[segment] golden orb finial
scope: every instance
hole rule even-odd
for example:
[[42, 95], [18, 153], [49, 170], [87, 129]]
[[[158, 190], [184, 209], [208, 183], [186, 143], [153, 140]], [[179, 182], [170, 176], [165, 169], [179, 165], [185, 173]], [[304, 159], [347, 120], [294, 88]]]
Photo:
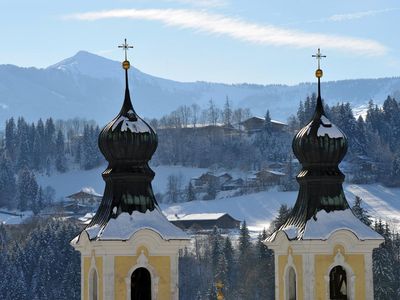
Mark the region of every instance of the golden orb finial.
[[122, 66], [124, 70], [128, 70], [130, 67], [130, 62], [127, 60], [126, 60], [122, 62]]
[[316, 54], [311, 56], [314, 57], [318, 60], [318, 68], [315, 73], [315, 75], [317, 78], [321, 78], [323, 76], [323, 72], [321, 68], [320, 67], [320, 61], [322, 58], [326, 58], [326, 56], [321, 54], [320, 49], [319, 47], [318, 50]]
[[315, 72], [315, 76], [318, 78], [321, 78], [323, 75], [323, 71], [321, 69], [317, 69]]
[[130, 67], [130, 63], [127, 59], [127, 51], [131, 48], [133, 48], [133, 46], [127, 44], [127, 39], [125, 39], [123, 44], [117, 47], [123, 49], [125, 53], [125, 59], [122, 63], [122, 66], [124, 70], [128, 70]]

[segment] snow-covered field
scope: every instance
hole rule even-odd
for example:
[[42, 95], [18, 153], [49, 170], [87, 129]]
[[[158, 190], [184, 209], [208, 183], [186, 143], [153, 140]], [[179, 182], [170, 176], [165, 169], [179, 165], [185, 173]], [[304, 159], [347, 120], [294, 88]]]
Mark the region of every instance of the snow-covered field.
[[[233, 217], [239, 220], [245, 220], [253, 230], [259, 230], [265, 227], [267, 228], [272, 220], [275, 216], [281, 204], [286, 204], [292, 207], [297, 197], [297, 192], [264, 191], [257, 193], [235, 197], [221, 199], [210, 201], [196, 201], [177, 204], [162, 204], [161, 206], [165, 214], [169, 215], [178, 214], [186, 214], [206, 212], [227, 212]], [[398, 228], [400, 227], [400, 188], [387, 188], [378, 184], [364, 185], [346, 184], [344, 187], [347, 200], [351, 206], [354, 201], [355, 196], [361, 197], [364, 202], [364, 206], [369, 212], [372, 217], [383, 220]]]
[[[62, 200], [67, 196], [81, 190], [82, 188], [87, 187], [93, 188], [98, 194], [103, 194], [105, 184], [102, 178], [101, 173], [106, 169], [106, 165], [87, 171], [81, 170], [72, 170], [62, 174], [58, 173], [50, 176], [42, 175], [37, 176], [38, 183], [44, 187], [46, 186], [50, 186], [54, 188], [56, 192], [56, 200]], [[192, 177], [196, 177], [206, 172], [208, 169], [197, 168], [193, 168], [178, 166], [158, 166], [152, 168], [156, 175], [152, 183], [154, 192], [157, 193], [164, 193], [167, 189], [168, 176], [173, 175], [181, 177], [183, 188], [187, 185], [189, 181]]]
[[[220, 199], [209, 201], [197, 201], [174, 204], [162, 204], [161, 207], [166, 215], [198, 213], [212, 213], [227, 212], [233, 217], [239, 220], [245, 220], [252, 229], [258, 230], [268, 226], [271, 221], [275, 216], [281, 204], [293, 205], [297, 197], [297, 192], [283, 192], [272, 190], [252, 194], [233, 197], [226, 195], [219, 195]], [[344, 187], [347, 199], [352, 206], [355, 196], [361, 197], [364, 202], [364, 206], [374, 218], [380, 218], [398, 228], [400, 228], [400, 188], [387, 188], [378, 184], [363, 185], [349, 184], [345, 184]], [[75, 170], [62, 174], [56, 174], [50, 177], [44, 176], [38, 176], [38, 182], [44, 186], [49, 185], [56, 189], [57, 199], [61, 199], [68, 195], [78, 191], [84, 187], [92, 187], [97, 192], [102, 194], [104, 189], [104, 183], [101, 176], [101, 172], [105, 169], [105, 166], [88, 171], [81, 171]], [[191, 178], [198, 176], [206, 172], [206, 169], [182, 167], [180, 166], [157, 166], [152, 169], [157, 173], [153, 183], [154, 191], [164, 193], [167, 188], [167, 179], [170, 174], [181, 176], [182, 182], [182, 186], [185, 187]]]

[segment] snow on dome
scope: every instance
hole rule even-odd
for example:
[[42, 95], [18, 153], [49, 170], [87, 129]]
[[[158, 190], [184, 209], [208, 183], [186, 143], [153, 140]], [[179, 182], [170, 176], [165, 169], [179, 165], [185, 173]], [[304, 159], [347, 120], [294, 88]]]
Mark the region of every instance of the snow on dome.
[[[147, 132], [150, 133], [151, 131], [150, 127], [145, 123], [142, 119], [138, 118], [136, 120], [132, 121], [127, 117], [123, 116], [120, 116], [117, 121], [113, 124], [112, 128], [112, 132], [113, 131], [117, 128], [120, 123], [122, 123], [120, 130], [123, 132], [127, 131], [128, 129], [133, 133], [143, 133]], [[129, 110], [128, 113], [130, 112]]]
[[132, 214], [127, 213], [123, 213], [114, 219], [110, 219], [105, 227], [101, 228], [97, 225], [86, 229], [90, 239], [93, 239], [97, 237], [98, 240], [128, 240], [138, 231], [142, 229], [148, 229], [158, 233], [164, 240], [177, 239], [191, 239], [183, 231], [168, 221], [166, 217], [156, 208], [152, 211], [148, 210], [144, 213], [133, 211]]
[[328, 126], [332, 125], [332, 124], [328, 118], [326, 116], [322, 115], [321, 117], [321, 121], [324, 126]]
[[298, 229], [297, 227], [292, 225], [293, 226], [290, 226], [282, 230], [286, 233], [286, 234], [288, 238], [289, 239], [291, 240], [296, 238], [298, 235]]
[[363, 240], [379, 240], [383, 239], [380, 235], [371, 228], [363, 223], [354, 215], [350, 209], [344, 210], [338, 210], [329, 212], [329, 213], [324, 210], [319, 211], [316, 216], [312, 218], [307, 222], [302, 239], [304, 240], [313, 239], [321, 239], [325, 240], [329, 238], [330, 235], [339, 230], [348, 230], [352, 232], [356, 235], [358, 239]]
[[334, 125], [330, 123], [329, 124], [329, 125], [322, 123], [322, 126], [319, 127], [317, 132], [318, 136], [323, 136], [328, 135], [328, 137], [333, 138], [343, 138], [344, 136], [342, 132]]

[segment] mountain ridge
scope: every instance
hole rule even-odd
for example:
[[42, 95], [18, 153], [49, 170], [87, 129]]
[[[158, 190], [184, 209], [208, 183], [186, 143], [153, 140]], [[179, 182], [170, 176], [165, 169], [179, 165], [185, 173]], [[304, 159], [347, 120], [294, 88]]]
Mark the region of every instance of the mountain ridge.
[[[8, 64], [0, 66], [0, 118], [4, 120], [11, 117], [23, 116], [30, 121], [49, 117], [66, 119], [67, 118], [80, 117], [96, 120], [100, 125], [104, 124], [116, 115], [123, 99], [124, 89], [124, 78], [120, 63], [86, 51], [79, 51], [77, 54], [45, 68], [30, 67], [26, 68]], [[299, 101], [316, 91], [316, 83], [305, 82], [294, 85], [270, 84], [265, 85], [246, 83], [239, 84], [217, 83], [201, 81], [191, 82], [181, 82], [149, 75], [133, 67], [130, 71], [130, 87], [135, 108], [140, 115], [148, 118], [159, 117], [174, 110], [180, 105], [189, 105], [196, 103], [205, 108], [211, 98], [218, 106], [222, 107], [227, 95], [235, 107], [249, 107], [255, 115], [264, 115], [268, 108], [274, 119], [285, 120], [296, 111]], [[400, 77], [389, 77], [372, 79], [351, 79], [326, 82], [322, 83], [323, 95], [329, 105], [344, 101], [351, 103], [354, 108], [364, 105], [371, 99], [380, 105], [388, 95], [400, 95]]]

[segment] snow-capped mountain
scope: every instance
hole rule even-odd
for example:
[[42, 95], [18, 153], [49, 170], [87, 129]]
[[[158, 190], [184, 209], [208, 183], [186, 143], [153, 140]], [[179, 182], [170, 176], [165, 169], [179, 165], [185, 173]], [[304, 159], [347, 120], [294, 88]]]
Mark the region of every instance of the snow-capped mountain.
[[[119, 63], [85, 51], [80, 51], [76, 55], [44, 69], [18, 67], [13, 65], [0, 65], [0, 118], [3, 120], [12, 116], [22, 116], [31, 121], [46, 117], [63, 118], [84, 117], [90, 119], [94, 119], [102, 125], [116, 115], [123, 98], [124, 88], [124, 77]], [[130, 71], [130, 86], [134, 105], [138, 113], [145, 118], [158, 117], [175, 109], [180, 105], [196, 103], [205, 108], [210, 98], [222, 107], [227, 95], [236, 107], [249, 107], [255, 115], [264, 115], [268, 108], [275, 119], [285, 121], [290, 114], [295, 113], [299, 102], [316, 90], [315, 83], [302, 83], [294, 86], [282, 85], [228, 84], [201, 82], [179, 82], [160, 78], [146, 74], [133, 67]], [[341, 101], [350, 101], [355, 109], [372, 99], [381, 104], [388, 94], [400, 94], [400, 77], [393, 78], [345, 80], [323, 83], [323, 95], [329, 105]], [[0, 127], [4, 126], [2, 121]]]

